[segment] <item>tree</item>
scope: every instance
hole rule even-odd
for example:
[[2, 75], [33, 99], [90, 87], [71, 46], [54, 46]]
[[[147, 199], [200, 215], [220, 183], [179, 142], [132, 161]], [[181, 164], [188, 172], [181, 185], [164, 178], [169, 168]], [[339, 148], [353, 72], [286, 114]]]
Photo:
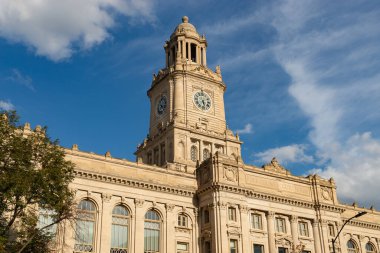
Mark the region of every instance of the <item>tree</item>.
[[[69, 183], [74, 179], [74, 165], [70, 162], [65, 160], [65, 154], [63, 148], [58, 145], [58, 141], [51, 141], [46, 132], [47, 128], [38, 127], [31, 131], [27, 124], [25, 127], [20, 126], [16, 112], [0, 111], [0, 252], [48, 252], [49, 244], [54, 236], [54, 227], [61, 222], [73, 217], [73, 205], [74, 193], [69, 187]], [[41, 210], [46, 211], [45, 223], [39, 222]]]

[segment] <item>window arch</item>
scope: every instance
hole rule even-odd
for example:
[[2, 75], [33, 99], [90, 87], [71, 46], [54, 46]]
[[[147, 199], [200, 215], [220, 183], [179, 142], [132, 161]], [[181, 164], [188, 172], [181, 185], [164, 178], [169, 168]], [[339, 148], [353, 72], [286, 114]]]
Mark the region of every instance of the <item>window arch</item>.
[[210, 152], [206, 147], [203, 151], [203, 160], [205, 160], [209, 158], [210, 156]]
[[358, 251], [355, 243], [351, 240], [350, 239], [347, 243], [347, 252], [350, 253], [358, 253]]
[[376, 252], [375, 248], [372, 243], [369, 242], [367, 243], [365, 249], [366, 247], [366, 253], [375, 253]]
[[160, 215], [154, 210], [150, 210], [145, 214], [144, 229], [144, 253], [154, 253], [159, 252], [160, 246], [160, 234], [161, 226]]
[[114, 207], [112, 214], [112, 218], [111, 239], [111, 248], [110, 252], [113, 253], [127, 253], [128, 251], [128, 247], [129, 225], [129, 212], [127, 208], [122, 205], [118, 205]]
[[190, 153], [191, 159], [193, 162], [197, 162], [198, 158], [198, 151], [197, 147], [193, 145], [191, 148], [191, 152]]
[[91, 200], [85, 199], [78, 204], [77, 209], [76, 225], [76, 229], [75, 234], [76, 232], [75, 240], [74, 251], [79, 252], [94, 252], [94, 236], [95, 232], [96, 210], [96, 206]]

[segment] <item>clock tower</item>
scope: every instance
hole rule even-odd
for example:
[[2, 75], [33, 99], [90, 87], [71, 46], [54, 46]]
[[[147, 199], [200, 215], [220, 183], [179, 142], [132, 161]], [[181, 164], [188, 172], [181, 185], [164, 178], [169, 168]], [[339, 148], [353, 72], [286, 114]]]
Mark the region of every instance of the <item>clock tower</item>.
[[207, 42], [204, 35], [199, 35], [195, 27], [189, 21], [185, 15], [164, 46], [166, 59], [166, 66], [153, 76], [152, 84], [147, 93], [151, 103], [150, 112], [150, 124], [149, 133], [143, 143], [139, 145], [136, 152], [137, 162], [170, 168], [191, 173], [195, 170], [196, 166], [217, 152], [230, 156], [237, 160], [241, 158], [241, 143], [238, 136], [228, 129], [226, 124], [224, 104], [224, 94], [226, 86], [222, 79], [221, 70], [217, 65], [215, 72], [207, 67]]

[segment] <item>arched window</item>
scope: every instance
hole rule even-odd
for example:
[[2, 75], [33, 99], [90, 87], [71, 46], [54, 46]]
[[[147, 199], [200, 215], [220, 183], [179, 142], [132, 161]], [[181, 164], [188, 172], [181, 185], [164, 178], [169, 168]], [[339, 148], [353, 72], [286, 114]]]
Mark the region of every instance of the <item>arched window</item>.
[[196, 146], [192, 146], [191, 149], [191, 159], [193, 162], [197, 162], [198, 158], [198, 150]]
[[366, 253], [375, 253], [376, 252], [374, 247], [371, 243], [367, 243], [366, 246]]
[[145, 214], [144, 231], [144, 253], [154, 253], [159, 252], [160, 244], [160, 229], [161, 225], [160, 218], [159, 214], [155, 211], [154, 210], [150, 210]]
[[208, 149], [204, 149], [203, 152], [203, 160], [205, 160], [209, 158], [210, 156], [210, 151]]
[[356, 246], [356, 244], [351, 240], [350, 239], [347, 243], [347, 252], [350, 253], [358, 253]]
[[114, 207], [112, 214], [111, 244], [111, 248], [110, 252], [113, 253], [127, 253], [128, 251], [128, 236], [129, 216], [129, 212], [127, 208], [121, 205], [118, 205]]
[[77, 207], [76, 228], [76, 240], [74, 248], [74, 251], [79, 252], [94, 252], [94, 234], [95, 228], [96, 212], [96, 208], [93, 202], [89, 200], [82, 200]]

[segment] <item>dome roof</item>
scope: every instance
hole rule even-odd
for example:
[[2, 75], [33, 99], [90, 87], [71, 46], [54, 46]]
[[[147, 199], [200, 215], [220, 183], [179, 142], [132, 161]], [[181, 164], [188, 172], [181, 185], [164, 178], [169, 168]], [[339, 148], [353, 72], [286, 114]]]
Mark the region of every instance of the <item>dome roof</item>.
[[184, 34], [197, 37], [198, 39], [199, 37], [199, 35], [195, 27], [190, 22], [189, 24], [189, 19], [187, 16], [183, 16], [185, 17], [182, 17], [182, 23], [179, 24], [175, 29], [171, 37], [176, 36], [174, 35]]

